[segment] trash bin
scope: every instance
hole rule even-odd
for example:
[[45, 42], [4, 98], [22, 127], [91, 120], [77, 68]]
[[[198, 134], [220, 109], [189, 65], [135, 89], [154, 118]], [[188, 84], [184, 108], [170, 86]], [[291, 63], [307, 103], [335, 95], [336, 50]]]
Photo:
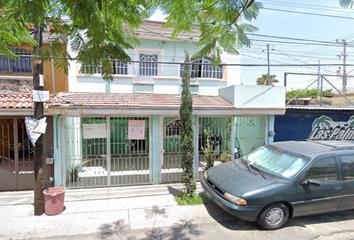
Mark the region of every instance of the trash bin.
[[61, 213], [64, 209], [64, 198], [66, 189], [63, 187], [52, 187], [54, 188], [49, 188], [43, 191], [44, 195], [44, 205], [45, 213], [48, 215], [55, 215]]

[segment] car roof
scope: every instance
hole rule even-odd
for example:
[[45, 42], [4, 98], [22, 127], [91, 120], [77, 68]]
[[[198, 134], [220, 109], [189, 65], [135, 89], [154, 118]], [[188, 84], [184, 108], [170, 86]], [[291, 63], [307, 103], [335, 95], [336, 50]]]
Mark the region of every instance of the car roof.
[[312, 158], [329, 153], [333, 153], [337, 151], [352, 150], [354, 154], [354, 141], [346, 140], [301, 140], [299, 141], [291, 141], [277, 142], [270, 144], [279, 148], [297, 153], [308, 156]]

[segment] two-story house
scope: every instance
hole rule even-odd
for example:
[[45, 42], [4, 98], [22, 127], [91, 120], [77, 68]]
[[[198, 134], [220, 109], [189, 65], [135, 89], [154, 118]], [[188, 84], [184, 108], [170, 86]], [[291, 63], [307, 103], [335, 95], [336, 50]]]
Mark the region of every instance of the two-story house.
[[[19, 58], [13, 59], [0, 55], [0, 153], [0, 190], [10, 190], [33, 189], [34, 185], [34, 147], [28, 139], [25, 124], [25, 117], [33, 117], [34, 113], [34, 107], [32, 95], [33, 85], [32, 60], [33, 47], [27, 44], [23, 44], [19, 46], [10, 46], [11, 51], [13, 51]], [[52, 70], [51, 62], [47, 60], [44, 64], [43, 81], [44, 79], [44, 89], [52, 92], [53, 72], [54, 72], [55, 87], [56, 91], [68, 91], [67, 76], [63, 71], [57, 70]], [[46, 139], [46, 147], [45, 152], [49, 154], [52, 150], [53, 146], [53, 139], [52, 116], [47, 115], [47, 108], [50, 103], [45, 103], [45, 114], [47, 118], [48, 127], [45, 135]], [[43, 34], [44, 47], [50, 48], [49, 27]], [[54, 169], [53, 165], [48, 165], [46, 169], [46, 177], [54, 177]]]
[[[162, 28], [163, 22], [145, 21], [136, 32], [140, 40], [140, 46], [126, 51], [134, 61], [128, 64], [112, 59], [113, 81], [109, 82], [103, 80], [99, 68], [95, 68], [88, 63], [71, 62], [68, 78], [69, 91], [58, 94], [49, 108], [48, 112], [53, 115], [54, 125], [55, 186], [78, 187], [115, 186], [143, 184], [153, 184], [180, 181], [181, 167], [179, 112], [181, 98], [183, 67], [186, 50], [192, 55], [200, 50], [203, 46], [197, 46], [198, 36], [197, 25], [194, 33], [181, 34], [176, 40], [171, 41], [172, 28]], [[190, 88], [193, 95], [193, 116], [195, 140], [195, 157], [194, 162], [196, 179], [206, 166], [203, 151], [207, 138], [212, 143], [216, 161], [223, 152], [229, 152], [234, 158], [235, 152], [245, 153], [269, 141], [268, 132], [272, 130], [274, 115], [283, 114], [285, 110], [284, 105], [285, 89], [281, 87], [253, 86], [240, 86], [240, 57], [226, 54], [221, 55], [222, 65], [212, 66], [210, 56], [192, 59], [191, 84]], [[82, 74], [81, 68], [94, 68], [91, 75]]]

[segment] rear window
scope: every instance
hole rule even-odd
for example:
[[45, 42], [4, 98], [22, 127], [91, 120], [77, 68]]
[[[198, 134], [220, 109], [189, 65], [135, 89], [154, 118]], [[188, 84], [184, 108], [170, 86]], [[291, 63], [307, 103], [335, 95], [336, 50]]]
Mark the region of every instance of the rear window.
[[282, 149], [279, 149], [273, 146], [264, 146], [257, 149], [246, 155], [242, 159], [246, 164], [250, 164], [254, 166], [260, 170], [270, 174], [278, 176], [283, 178], [290, 179], [298, 173], [308, 162], [310, 158], [292, 152], [288, 152]]

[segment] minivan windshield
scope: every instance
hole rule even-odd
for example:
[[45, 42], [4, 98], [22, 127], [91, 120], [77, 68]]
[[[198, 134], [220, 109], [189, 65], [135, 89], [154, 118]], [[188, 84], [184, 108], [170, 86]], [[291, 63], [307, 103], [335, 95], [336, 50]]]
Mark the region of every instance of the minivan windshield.
[[300, 155], [296, 155], [296, 154], [275, 148], [272, 148], [263, 146], [242, 157], [242, 161], [246, 164], [251, 165], [262, 171], [281, 177], [288, 179], [290, 179], [294, 176], [307, 164], [308, 160], [304, 157]]

